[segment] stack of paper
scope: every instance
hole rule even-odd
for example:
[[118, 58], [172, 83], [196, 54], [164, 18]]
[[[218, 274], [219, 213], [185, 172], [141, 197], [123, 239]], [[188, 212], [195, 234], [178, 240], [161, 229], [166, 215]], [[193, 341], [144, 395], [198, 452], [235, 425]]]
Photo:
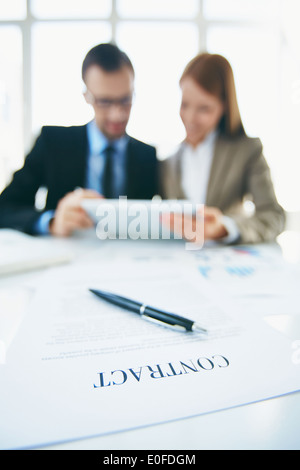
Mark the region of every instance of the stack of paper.
[[73, 258], [71, 253], [56, 246], [50, 241], [33, 237], [14, 230], [5, 229], [0, 231], [0, 276], [18, 272], [41, 268], [70, 261]]

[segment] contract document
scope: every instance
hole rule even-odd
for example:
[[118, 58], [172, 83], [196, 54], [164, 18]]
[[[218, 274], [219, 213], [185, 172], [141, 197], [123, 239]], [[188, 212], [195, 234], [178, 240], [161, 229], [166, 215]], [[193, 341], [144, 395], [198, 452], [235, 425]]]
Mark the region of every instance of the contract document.
[[[62, 266], [46, 274], [7, 353], [5, 362], [0, 365], [0, 447], [4, 449], [30, 448], [161, 423], [249, 403], [292, 392], [300, 388], [300, 366], [293, 358], [295, 342], [261, 319], [244, 317], [223, 309], [220, 302], [215, 302], [213, 294], [185, 263], [126, 261], [87, 263], [77, 267]], [[89, 288], [108, 290], [190, 318], [208, 330], [207, 335], [177, 331], [145, 321], [138, 315], [102, 301], [89, 292]]]

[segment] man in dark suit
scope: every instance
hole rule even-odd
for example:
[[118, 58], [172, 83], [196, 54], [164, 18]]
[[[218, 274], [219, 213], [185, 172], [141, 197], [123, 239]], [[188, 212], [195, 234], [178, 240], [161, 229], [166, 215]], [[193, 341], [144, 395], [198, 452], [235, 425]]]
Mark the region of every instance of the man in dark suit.
[[[84, 60], [82, 67], [82, 78], [86, 86], [85, 99], [94, 109], [94, 120], [83, 126], [62, 127], [44, 126], [33, 148], [25, 160], [24, 167], [15, 173], [12, 181], [0, 196], [0, 228], [9, 227], [31, 234], [48, 234], [63, 236], [68, 236], [75, 230], [91, 227], [93, 223], [80, 205], [82, 198], [95, 198], [99, 197], [116, 198], [123, 195], [131, 199], [150, 199], [158, 192], [157, 163], [155, 148], [126, 135], [126, 128], [130, 115], [134, 86], [134, 69], [127, 55], [113, 44], [100, 44], [89, 51]], [[47, 191], [46, 205], [42, 211], [37, 210], [35, 206], [36, 193], [40, 187], [45, 187]]]

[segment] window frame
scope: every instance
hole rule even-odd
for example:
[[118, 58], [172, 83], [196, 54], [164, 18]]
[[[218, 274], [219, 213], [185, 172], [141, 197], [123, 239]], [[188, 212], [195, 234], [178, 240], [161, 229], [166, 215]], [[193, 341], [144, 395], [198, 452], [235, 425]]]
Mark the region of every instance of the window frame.
[[[118, 14], [117, 0], [111, 0], [111, 11], [109, 17], [97, 18], [92, 17], [76, 18], [71, 18], [65, 17], [61, 18], [45, 19], [37, 18], [33, 15], [31, 6], [32, 0], [26, 0], [27, 14], [26, 19], [12, 20], [0, 20], [0, 27], [11, 25], [17, 26], [21, 29], [23, 53], [23, 131], [24, 153], [25, 156], [31, 148], [35, 137], [33, 127], [33, 121], [32, 117], [33, 113], [32, 104], [33, 99], [32, 92], [32, 37], [31, 32], [33, 27], [36, 23], [67, 22], [73, 22], [106, 21], [111, 24], [111, 40], [115, 42], [117, 35], [117, 29], [119, 24], [123, 23], [144, 21], [156, 23], [161, 22], [167, 23], [178, 22], [190, 23], [197, 27], [198, 33], [198, 51], [206, 50], [207, 42], [207, 33], [210, 27], [219, 26], [246, 26], [255, 29], [273, 28], [280, 39], [280, 47], [278, 52], [279, 64], [283, 61], [281, 56], [284, 45], [284, 38], [283, 29], [279, 15], [278, 20], [270, 22], [266, 19], [258, 20], [246, 20], [242, 19], [233, 20], [207, 19], [204, 15], [204, 0], [198, 0], [198, 11], [194, 17], [189, 18], [161, 18], [135, 17], [133, 18], [128, 16], [124, 17]], [[281, 109], [281, 90], [278, 89], [278, 104]], [[283, 0], [279, 0], [279, 9], [281, 7]]]

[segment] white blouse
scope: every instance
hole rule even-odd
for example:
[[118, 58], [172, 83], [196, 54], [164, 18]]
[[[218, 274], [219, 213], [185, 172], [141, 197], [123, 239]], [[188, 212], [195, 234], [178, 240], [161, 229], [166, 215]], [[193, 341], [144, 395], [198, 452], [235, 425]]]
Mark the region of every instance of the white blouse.
[[209, 134], [203, 142], [202, 142], [195, 148], [186, 143], [183, 144], [182, 165], [182, 186], [187, 199], [196, 204], [205, 204], [207, 189], [214, 152], [216, 137], [217, 134], [215, 130]]
[[[215, 148], [215, 144], [217, 136], [217, 131], [213, 131], [195, 148], [186, 143], [183, 143], [182, 164], [182, 187], [186, 197], [190, 201], [195, 204], [205, 204], [206, 200], [207, 190]], [[234, 221], [229, 217], [223, 215], [223, 224], [229, 234], [221, 240], [224, 243], [233, 243], [238, 239], [239, 235], [238, 229]]]

